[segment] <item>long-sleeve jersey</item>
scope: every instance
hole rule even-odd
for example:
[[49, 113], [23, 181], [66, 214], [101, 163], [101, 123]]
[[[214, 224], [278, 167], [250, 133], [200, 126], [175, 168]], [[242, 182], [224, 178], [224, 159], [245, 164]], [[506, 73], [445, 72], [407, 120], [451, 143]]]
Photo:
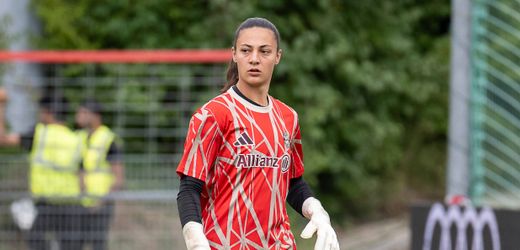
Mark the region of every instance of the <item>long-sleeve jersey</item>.
[[256, 106], [232, 87], [226, 92], [216, 97], [197, 110], [191, 119], [182, 157], [177, 169], [178, 174], [194, 177], [205, 182], [201, 198], [202, 219], [205, 233], [213, 249], [296, 249], [293, 235], [290, 230], [290, 225], [286, 210], [286, 199], [291, 179], [302, 176], [304, 170], [300, 131], [297, 114], [293, 109], [269, 95], [268, 106]]

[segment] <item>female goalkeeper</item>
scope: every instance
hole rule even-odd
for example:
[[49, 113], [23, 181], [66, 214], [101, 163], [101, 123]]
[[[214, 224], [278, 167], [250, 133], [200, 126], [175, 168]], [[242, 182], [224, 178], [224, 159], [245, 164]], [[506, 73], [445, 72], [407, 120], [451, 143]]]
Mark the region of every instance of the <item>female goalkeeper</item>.
[[227, 74], [227, 82], [222, 93], [198, 109], [191, 119], [185, 143], [183, 156], [177, 168], [181, 181], [178, 197], [178, 207], [183, 229], [183, 235], [188, 249], [296, 249], [295, 243], [286, 209], [286, 202], [310, 221], [301, 234], [302, 238], [310, 238], [317, 231], [317, 241], [315, 246], [317, 250], [339, 249], [339, 245], [328, 215], [302, 178], [304, 170], [300, 130], [297, 114], [293, 109], [268, 94], [274, 68], [280, 61], [282, 54], [279, 31], [271, 22], [262, 18], [248, 18], [236, 29], [232, 51], [232, 58]]

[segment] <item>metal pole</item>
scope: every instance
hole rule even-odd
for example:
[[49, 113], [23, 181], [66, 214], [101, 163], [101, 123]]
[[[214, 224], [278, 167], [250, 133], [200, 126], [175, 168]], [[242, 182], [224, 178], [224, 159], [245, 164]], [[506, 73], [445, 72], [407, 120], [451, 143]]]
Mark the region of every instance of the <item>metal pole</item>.
[[[42, 84], [41, 69], [35, 64], [31, 64], [23, 62], [15, 62], [7, 64], [2, 73], [2, 83], [6, 88], [10, 97], [6, 112], [6, 117], [12, 131], [18, 133], [24, 133], [29, 132], [36, 122], [37, 116], [37, 100], [40, 88]], [[29, 40], [30, 36], [37, 33], [38, 24], [30, 8], [30, 0], [0, 0], [0, 21], [5, 22], [7, 38], [7, 49], [13, 51], [19, 51], [30, 49]]]
[[470, 58], [471, 44], [471, 0], [452, 0], [451, 55], [450, 96], [448, 152], [447, 186], [446, 195], [463, 195], [468, 196], [470, 177], [470, 145], [469, 138], [470, 116], [470, 94], [471, 86], [470, 82], [471, 68]]

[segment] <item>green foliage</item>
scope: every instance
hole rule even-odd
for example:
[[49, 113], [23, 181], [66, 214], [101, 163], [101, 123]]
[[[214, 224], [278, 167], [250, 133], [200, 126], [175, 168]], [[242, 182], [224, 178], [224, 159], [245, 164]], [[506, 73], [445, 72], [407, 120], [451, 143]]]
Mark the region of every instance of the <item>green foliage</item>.
[[275, 73], [272, 94], [295, 108], [299, 113], [303, 134], [306, 164], [306, 178], [331, 212], [337, 215], [367, 216], [376, 212], [390, 213], [411, 195], [423, 197], [437, 197], [443, 193], [447, 118], [447, 104], [449, 57], [449, 1], [420, 1], [416, 0], [380, 1], [301, 0], [243, 1], [218, 0], [212, 1], [186, 1], [156, 0], [142, 1], [120, 0], [108, 1], [103, 4], [93, 0], [35, 0], [35, 7], [43, 22], [44, 35], [41, 40], [41, 47], [58, 49], [145, 48], [215, 48], [230, 47], [235, 27], [248, 16], [264, 16], [276, 24], [282, 36], [283, 58]]

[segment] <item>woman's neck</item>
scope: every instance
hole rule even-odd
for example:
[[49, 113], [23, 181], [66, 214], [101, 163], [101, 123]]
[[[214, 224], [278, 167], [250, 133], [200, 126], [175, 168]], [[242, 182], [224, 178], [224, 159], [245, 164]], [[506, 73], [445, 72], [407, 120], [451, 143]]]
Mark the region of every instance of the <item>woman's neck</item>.
[[248, 98], [252, 101], [262, 106], [266, 106], [269, 104], [268, 101], [268, 94], [269, 84], [257, 87], [253, 87], [245, 83], [241, 83], [240, 79], [236, 85], [239, 90], [244, 96]]

